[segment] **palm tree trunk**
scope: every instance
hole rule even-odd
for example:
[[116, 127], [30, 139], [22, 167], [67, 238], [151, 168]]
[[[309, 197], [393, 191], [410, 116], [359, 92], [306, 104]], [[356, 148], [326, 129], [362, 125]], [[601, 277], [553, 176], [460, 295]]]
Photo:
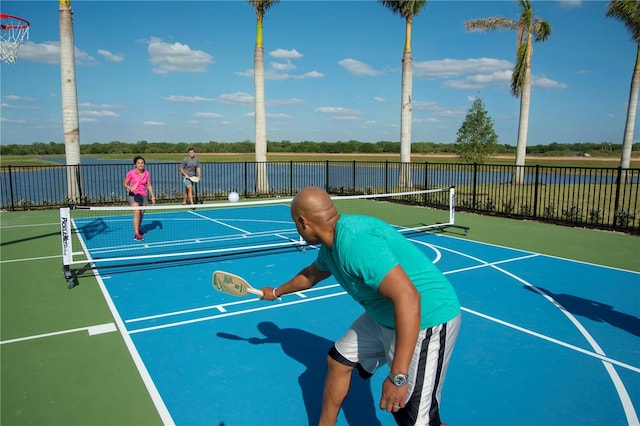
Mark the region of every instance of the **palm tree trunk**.
[[411, 29], [411, 21], [407, 19], [405, 47], [402, 60], [401, 105], [401, 141], [400, 164], [398, 183], [401, 190], [412, 187], [412, 181], [410, 172], [411, 152], [412, 96], [412, 58], [410, 45]]
[[265, 103], [264, 88], [264, 48], [262, 42], [262, 19], [257, 19], [257, 31], [256, 44], [254, 52], [254, 78], [255, 100], [255, 146], [256, 168], [255, 180], [256, 192], [260, 194], [268, 193], [269, 189], [266, 168], [266, 154], [267, 150], [266, 135]]
[[528, 128], [530, 104], [531, 86], [531, 75], [530, 66], [527, 65], [526, 72], [525, 70], [520, 99], [520, 110], [517, 145], [515, 168], [512, 183], [517, 184], [524, 184], [524, 177]]
[[[640, 45], [637, 46], [636, 60], [632, 77], [631, 82], [625, 127], [622, 148], [620, 167], [627, 170], [630, 166], [630, 161], [633, 142], [636, 114], [637, 112], [638, 96], [640, 84]], [[627, 171], [623, 171], [620, 184], [625, 184]]]
[[62, 113], [67, 171], [67, 177], [68, 201], [75, 204], [79, 202], [82, 194], [80, 172], [80, 153], [78, 108], [75, 69], [74, 40], [72, 14], [70, 0], [60, 0], [59, 9], [60, 39], [61, 92], [62, 102]]

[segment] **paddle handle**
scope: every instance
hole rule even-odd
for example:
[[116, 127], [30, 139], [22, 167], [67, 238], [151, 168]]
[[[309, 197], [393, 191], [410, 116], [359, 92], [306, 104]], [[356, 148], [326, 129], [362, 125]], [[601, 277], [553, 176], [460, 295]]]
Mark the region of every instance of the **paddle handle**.
[[248, 287], [247, 290], [247, 292], [252, 294], [257, 295], [261, 297], [264, 295], [262, 291], [258, 289], [256, 289], [252, 287]]

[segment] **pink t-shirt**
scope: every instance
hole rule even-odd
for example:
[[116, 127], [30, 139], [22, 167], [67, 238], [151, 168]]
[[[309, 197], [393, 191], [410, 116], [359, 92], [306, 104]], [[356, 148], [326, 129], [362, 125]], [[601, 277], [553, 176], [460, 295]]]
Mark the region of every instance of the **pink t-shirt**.
[[147, 188], [146, 186], [150, 179], [150, 174], [146, 169], [141, 176], [138, 172], [137, 169], [133, 169], [128, 172], [126, 176], [129, 180], [129, 186], [133, 187], [137, 184], [136, 188], [132, 192], [135, 194], [139, 194], [143, 196], [147, 196]]

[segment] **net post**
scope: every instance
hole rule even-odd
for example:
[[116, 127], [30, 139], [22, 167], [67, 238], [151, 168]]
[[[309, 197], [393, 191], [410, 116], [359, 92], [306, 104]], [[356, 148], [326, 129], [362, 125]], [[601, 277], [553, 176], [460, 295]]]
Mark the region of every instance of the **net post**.
[[75, 284], [73, 275], [70, 266], [73, 261], [73, 255], [71, 233], [71, 228], [70, 207], [61, 207], [60, 212], [61, 238], [63, 267], [63, 273], [69, 288], [72, 288]]
[[449, 224], [453, 225], [454, 223], [455, 225], [455, 186], [451, 186], [449, 189]]

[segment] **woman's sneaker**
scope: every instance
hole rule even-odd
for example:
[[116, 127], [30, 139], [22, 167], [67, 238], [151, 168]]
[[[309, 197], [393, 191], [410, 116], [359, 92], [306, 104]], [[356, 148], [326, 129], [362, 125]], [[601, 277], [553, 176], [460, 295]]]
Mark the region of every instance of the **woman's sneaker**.
[[139, 233], [134, 235], [134, 240], [142, 241], [144, 239], [142, 234]]

